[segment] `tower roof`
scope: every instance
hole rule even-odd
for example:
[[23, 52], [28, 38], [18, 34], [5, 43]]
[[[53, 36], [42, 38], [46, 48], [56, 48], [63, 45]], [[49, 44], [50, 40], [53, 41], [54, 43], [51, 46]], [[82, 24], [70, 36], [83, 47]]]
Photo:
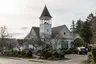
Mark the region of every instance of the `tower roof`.
[[45, 4], [45, 7], [40, 17], [40, 18], [44, 17], [48, 17], [52, 18], [52, 17], [49, 12]]

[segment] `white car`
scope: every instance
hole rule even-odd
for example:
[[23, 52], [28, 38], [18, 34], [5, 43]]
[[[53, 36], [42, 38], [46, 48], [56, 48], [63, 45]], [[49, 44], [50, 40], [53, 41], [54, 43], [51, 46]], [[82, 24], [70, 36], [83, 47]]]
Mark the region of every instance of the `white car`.
[[75, 51], [75, 53], [80, 54], [87, 54], [88, 50], [87, 48], [82, 46], [83, 47], [77, 47]]

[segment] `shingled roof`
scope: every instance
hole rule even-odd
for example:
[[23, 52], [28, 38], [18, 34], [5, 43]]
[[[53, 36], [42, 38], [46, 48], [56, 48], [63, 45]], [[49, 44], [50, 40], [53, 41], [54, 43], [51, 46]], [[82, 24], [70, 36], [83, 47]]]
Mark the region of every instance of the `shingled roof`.
[[45, 7], [40, 17], [40, 18], [44, 17], [48, 17], [52, 18], [52, 17], [49, 12], [45, 4]]
[[[53, 27], [52, 30], [52, 38], [62, 38], [62, 35], [60, 34], [62, 29], [65, 27], [69, 32], [70, 32], [66, 25], [60, 25], [62, 26]], [[64, 37], [63, 36], [63, 38], [64, 38]]]
[[[66, 26], [67, 25], [60, 25], [62, 26], [53, 27], [52, 30], [51, 38], [69, 38], [73, 38], [73, 35], [72, 34]], [[40, 34], [39, 31], [40, 33], [40, 28], [38, 27], [32, 27], [31, 31], [32, 31], [32, 28], [36, 34], [37, 38], [40, 38]], [[68, 31], [67, 32], [70, 32], [70, 37], [69, 36], [67, 37], [62, 35], [61, 32], [63, 28], [67, 29]], [[30, 34], [31, 32], [27, 35], [29, 36], [33, 36]], [[67, 34], [68, 34], [69, 33], [67, 33]]]
[[34, 30], [38, 38], [39, 36], [40, 38], [39, 29], [41, 28], [37, 27], [32, 27]]

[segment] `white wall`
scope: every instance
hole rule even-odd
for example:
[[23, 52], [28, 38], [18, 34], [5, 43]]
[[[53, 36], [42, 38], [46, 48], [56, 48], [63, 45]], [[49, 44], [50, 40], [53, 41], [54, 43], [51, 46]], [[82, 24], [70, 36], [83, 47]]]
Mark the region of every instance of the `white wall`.
[[61, 41], [68, 41], [68, 48], [71, 48], [71, 42], [74, 40], [68, 39], [52, 39], [53, 50], [54, 49], [60, 49], [62, 44], [61, 45]]
[[51, 24], [40, 24], [40, 36], [41, 38], [45, 36], [46, 35], [50, 35], [51, 38], [52, 29], [51, 28]]
[[62, 40], [58, 39], [60, 40], [56, 39], [52, 39], [51, 42], [52, 40], [53, 49], [57, 49], [61, 48], [61, 44], [60, 41]]
[[68, 41], [68, 48], [71, 48], [71, 43], [74, 41], [70, 39], [66, 39], [65, 41]]
[[[60, 30], [60, 34], [61, 34], [63, 38], [73, 38], [73, 37], [71, 33], [67, 27], [65, 26], [63, 26], [61, 32]], [[65, 35], [64, 33], [65, 31]]]

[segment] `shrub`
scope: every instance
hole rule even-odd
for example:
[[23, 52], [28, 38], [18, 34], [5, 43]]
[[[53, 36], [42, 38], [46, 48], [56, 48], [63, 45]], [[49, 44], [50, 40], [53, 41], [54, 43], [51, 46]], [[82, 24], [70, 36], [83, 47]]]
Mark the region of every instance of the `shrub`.
[[81, 39], [78, 38], [74, 40], [73, 43], [74, 47], [86, 46], [87, 44]]
[[45, 57], [46, 59], [52, 57], [52, 51], [50, 50], [46, 50], [45, 55]]
[[38, 50], [36, 53], [36, 55], [41, 56], [42, 50]]
[[19, 50], [18, 52], [17, 50], [18, 55], [19, 55], [23, 52]]
[[90, 64], [94, 64], [94, 62], [92, 54], [88, 54], [88, 63]]
[[22, 50], [21, 55], [24, 56], [26, 55], [26, 51], [24, 50]]
[[93, 47], [92, 49], [92, 53], [95, 64], [96, 62], [96, 47]]
[[88, 46], [88, 51], [91, 52], [91, 50], [92, 46]]
[[69, 48], [71, 49], [62, 49], [62, 51], [65, 55], [68, 54], [72, 54], [74, 52], [74, 48]]
[[64, 58], [65, 54], [64, 54], [63, 50], [58, 49], [60, 50], [50, 50], [44, 49], [46, 50], [42, 50], [41, 55], [44, 59], [51, 59], [49, 58], [53, 59], [57, 58], [61, 59], [59, 58]]
[[50, 50], [44, 49], [46, 50], [42, 50], [41, 53], [41, 57], [42, 55], [44, 59], [48, 59], [48, 58], [52, 57], [52, 51]]
[[11, 56], [12, 54], [12, 50], [10, 50], [7, 52], [7, 56]]
[[33, 57], [33, 55], [31, 54], [33, 54], [31, 50], [29, 50], [26, 55], [28, 57]]
[[63, 52], [66, 54], [72, 54], [73, 51], [70, 49], [68, 49]]
[[59, 49], [60, 50], [55, 50], [53, 53], [53, 55], [57, 58], [64, 58], [65, 54], [64, 51]]
[[13, 50], [12, 53], [13, 56], [17, 56], [18, 55], [18, 51], [17, 50]]

